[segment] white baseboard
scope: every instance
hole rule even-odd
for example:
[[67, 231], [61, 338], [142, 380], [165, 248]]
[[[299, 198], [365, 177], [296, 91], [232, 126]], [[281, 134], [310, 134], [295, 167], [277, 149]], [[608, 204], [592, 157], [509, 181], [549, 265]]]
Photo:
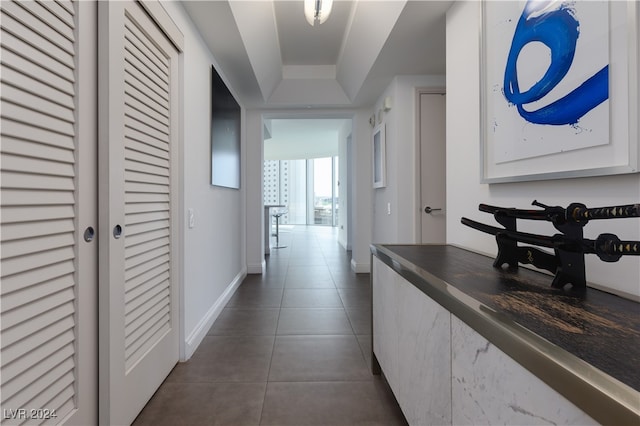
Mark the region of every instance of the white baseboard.
[[247, 273], [250, 274], [264, 274], [266, 270], [266, 261], [264, 260], [259, 264], [248, 264], [247, 267]]
[[351, 262], [351, 269], [356, 273], [370, 273], [370, 263], [356, 263], [354, 259], [352, 259]]
[[246, 276], [248, 272], [243, 268], [228, 286], [222, 294], [211, 307], [186, 339], [185, 344], [185, 358], [180, 360], [183, 362], [189, 360], [204, 338], [211, 327]]

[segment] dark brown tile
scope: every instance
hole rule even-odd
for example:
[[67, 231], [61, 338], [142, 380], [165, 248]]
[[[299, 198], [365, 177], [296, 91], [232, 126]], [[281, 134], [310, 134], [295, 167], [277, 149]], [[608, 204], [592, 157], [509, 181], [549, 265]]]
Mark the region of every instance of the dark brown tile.
[[365, 335], [358, 335], [356, 336], [364, 357], [368, 368], [371, 369], [372, 351], [372, 337], [369, 333]]
[[280, 274], [262, 275], [258, 274], [248, 275], [243, 282], [240, 288], [254, 288], [258, 287], [267, 288], [283, 288], [286, 276], [286, 271], [287, 267], [286, 264], [283, 268], [284, 272]]
[[340, 298], [336, 289], [291, 289], [285, 288], [282, 303], [282, 308], [342, 308], [343, 306]]
[[327, 382], [283, 383], [268, 383], [262, 416], [261, 425], [276, 425], [280, 426], [293, 425], [322, 425], [326, 426], [333, 425], [404, 425], [404, 418], [381, 401], [380, 394], [375, 384], [371, 382]]
[[354, 334], [371, 334], [371, 308], [345, 308], [346, 312], [353, 330]]
[[331, 280], [331, 275], [328, 268], [324, 263], [318, 266], [298, 266], [290, 265], [287, 272], [287, 278], [313, 278], [320, 279]]
[[274, 341], [274, 336], [206, 336], [201, 344], [189, 361], [177, 365], [166, 380], [169, 382], [259, 382], [267, 380]]
[[277, 336], [274, 349], [269, 376], [269, 381], [336, 381], [359, 380], [372, 380], [360, 348], [354, 335], [333, 335], [329, 336]]
[[322, 308], [282, 308], [278, 322], [277, 335], [307, 335], [330, 334], [336, 335], [353, 333], [352, 329], [345, 311], [341, 308], [337, 309], [332, 308], [328, 309]]
[[279, 309], [275, 308], [261, 309], [248, 309], [224, 308], [209, 331], [207, 335], [217, 335], [222, 336], [226, 335], [245, 336], [268, 335], [274, 335], [276, 331], [279, 314]]
[[311, 251], [303, 255], [292, 255], [289, 260], [289, 267], [300, 266], [326, 266], [325, 260], [321, 253], [315, 250], [311, 250]]
[[141, 426], [145, 425], [156, 426], [201, 425], [259, 425], [266, 387], [266, 383], [164, 383], [152, 398], [132, 425]]
[[370, 309], [371, 307], [372, 294], [371, 289], [364, 287], [355, 287], [351, 288], [339, 288], [338, 292], [345, 308], [354, 309]]
[[285, 288], [317, 288], [321, 289], [325, 288], [336, 289], [335, 284], [331, 278], [321, 277], [316, 277], [311, 275], [306, 277], [287, 277], [285, 283]]
[[226, 306], [228, 308], [279, 308], [282, 302], [283, 288], [254, 288], [246, 286], [241, 286], [230, 299]]

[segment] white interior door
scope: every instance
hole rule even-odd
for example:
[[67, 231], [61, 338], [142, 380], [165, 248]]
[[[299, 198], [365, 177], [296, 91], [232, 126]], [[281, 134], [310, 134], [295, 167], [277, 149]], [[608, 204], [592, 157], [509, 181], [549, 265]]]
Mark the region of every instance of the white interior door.
[[97, 141], [96, 126], [96, 4], [66, 1], [50, 2], [24, 2], [2, 1], [1, 6], [1, 138], [0, 152], [1, 188], [0, 273], [1, 277], [0, 352], [0, 388], [3, 424], [94, 424], [97, 419], [97, 244], [94, 238], [97, 225], [96, 160]]
[[[105, 73], [100, 76], [99, 97], [100, 157], [100, 229], [104, 236], [100, 242], [100, 422], [104, 424], [130, 424], [178, 361], [177, 236], [178, 121], [179, 53], [155, 20], [150, 17], [148, 5], [132, 1], [112, 1], [99, 3], [99, 69]], [[170, 19], [160, 22], [164, 30]]]
[[433, 93], [420, 93], [420, 128], [419, 132], [421, 165], [420, 169], [421, 181], [421, 243], [446, 244], [446, 239], [446, 117], [445, 113], [446, 101], [445, 94]]

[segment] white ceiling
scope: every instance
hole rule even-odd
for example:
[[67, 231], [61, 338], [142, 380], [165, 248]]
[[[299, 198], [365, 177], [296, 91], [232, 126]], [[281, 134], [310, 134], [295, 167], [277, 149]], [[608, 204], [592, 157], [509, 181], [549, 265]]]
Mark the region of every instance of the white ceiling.
[[185, 7], [217, 61], [218, 70], [242, 105], [248, 108], [335, 108], [368, 106], [374, 103], [395, 75], [445, 74], [445, 12], [453, 1], [415, 0], [335, 0], [331, 15], [323, 25], [312, 27], [304, 20], [302, 0], [225, 0], [201, 1], [182, 1]]

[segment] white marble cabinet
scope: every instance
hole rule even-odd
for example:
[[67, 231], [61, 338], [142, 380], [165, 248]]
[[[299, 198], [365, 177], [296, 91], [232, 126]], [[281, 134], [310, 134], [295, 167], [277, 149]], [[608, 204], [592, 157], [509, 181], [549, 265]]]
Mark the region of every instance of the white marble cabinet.
[[374, 351], [392, 389], [409, 423], [413, 425], [440, 425], [451, 424], [451, 390], [450, 313], [428, 297], [386, 265], [374, 257], [373, 272], [373, 331]]
[[556, 424], [591, 425], [597, 422], [474, 330], [374, 256], [373, 261], [373, 351], [409, 424], [418, 426], [435, 425], [491, 425], [495, 424], [524, 425]]
[[534, 425], [547, 424], [590, 425], [599, 424], [568, 400], [523, 367], [455, 316], [451, 314], [452, 376], [452, 420], [454, 425], [493, 425], [497, 424]]

